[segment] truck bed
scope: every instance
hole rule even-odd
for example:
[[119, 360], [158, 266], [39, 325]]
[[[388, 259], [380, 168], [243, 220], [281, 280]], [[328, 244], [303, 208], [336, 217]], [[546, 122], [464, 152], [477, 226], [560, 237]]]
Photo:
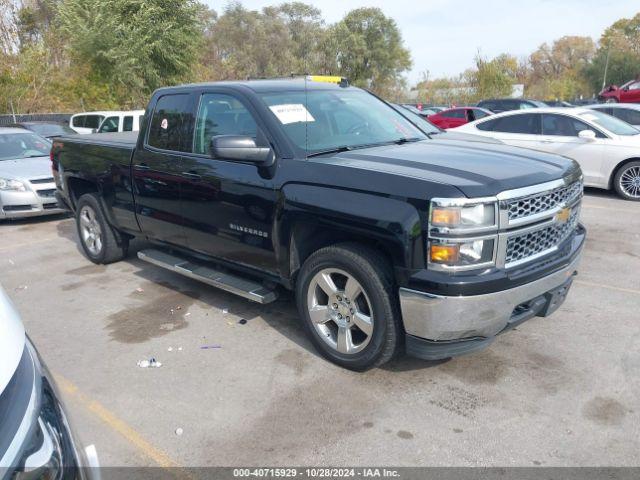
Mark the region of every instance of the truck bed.
[[58, 137], [58, 140], [69, 141], [76, 143], [85, 143], [94, 145], [117, 146], [133, 148], [136, 144], [138, 136], [138, 132], [120, 132], [118, 133], [105, 133], [69, 135], [61, 137]]

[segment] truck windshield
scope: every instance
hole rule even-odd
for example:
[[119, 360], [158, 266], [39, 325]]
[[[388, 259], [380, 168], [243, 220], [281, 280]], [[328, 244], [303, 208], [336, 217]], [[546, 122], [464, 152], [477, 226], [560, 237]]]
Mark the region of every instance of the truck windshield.
[[639, 130], [627, 123], [617, 118], [602, 112], [595, 110], [581, 113], [580, 116], [595, 123], [596, 124], [617, 135], [626, 136], [631, 136], [640, 134], [640, 130]]
[[10, 133], [0, 134], [0, 161], [36, 157], [48, 156], [52, 144], [47, 140], [35, 134], [34, 133]]
[[355, 148], [395, 142], [416, 141], [428, 138], [421, 130], [416, 127], [403, 116], [371, 94], [361, 90], [310, 90], [290, 92], [269, 92], [260, 96], [282, 125], [284, 131], [293, 143], [309, 155], [326, 151]]

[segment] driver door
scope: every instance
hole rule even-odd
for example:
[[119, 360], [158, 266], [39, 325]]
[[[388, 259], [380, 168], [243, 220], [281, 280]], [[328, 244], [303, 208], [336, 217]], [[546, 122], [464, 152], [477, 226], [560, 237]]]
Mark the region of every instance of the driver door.
[[270, 143], [251, 106], [233, 93], [217, 90], [205, 90], [200, 93], [194, 132], [192, 153], [183, 156], [185, 174], [190, 178], [182, 185], [181, 198], [185, 232], [189, 248], [210, 256], [266, 271], [276, 272], [273, 228], [276, 194], [271, 177], [255, 164], [221, 158], [212, 158], [210, 151], [211, 140], [214, 136], [235, 135], [252, 137], [259, 146], [269, 146]]
[[[607, 137], [599, 131], [581, 121], [569, 116], [558, 114], [543, 114], [542, 127], [542, 134], [538, 148], [540, 150], [565, 156], [578, 162], [584, 174], [586, 184], [602, 184], [603, 180], [601, 170], [604, 152], [604, 147], [607, 141]], [[596, 135], [596, 139], [584, 139], [577, 136], [581, 130], [592, 130]]]

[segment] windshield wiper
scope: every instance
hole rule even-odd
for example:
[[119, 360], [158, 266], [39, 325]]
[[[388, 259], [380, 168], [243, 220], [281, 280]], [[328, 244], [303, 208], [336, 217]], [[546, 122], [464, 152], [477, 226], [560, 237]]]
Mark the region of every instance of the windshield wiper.
[[355, 147], [347, 146], [341, 146], [335, 148], [316, 152], [309, 154], [307, 154], [307, 158], [308, 158], [325, 155], [330, 154], [340, 153], [352, 150]]

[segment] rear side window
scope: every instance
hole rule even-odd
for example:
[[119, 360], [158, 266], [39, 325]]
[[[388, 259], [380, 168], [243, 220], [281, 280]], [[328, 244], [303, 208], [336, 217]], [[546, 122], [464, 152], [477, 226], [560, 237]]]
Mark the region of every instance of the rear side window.
[[486, 121], [477, 126], [480, 130], [500, 132], [508, 133], [527, 134], [535, 135], [540, 134], [540, 115], [534, 114], [524, 114], [520, 115], [510, 115]]
[[75, 127], [80, 127], [80, 128], [84, 127], [84, 123], [86, 119], [86, 116], [82, 115], [80, 116], [75, 116], [72, 120], [72, 126]]
[[148, 137], [148, 145], [159, 149], [184, 152], [191, 152], [192, 113], [190, 107], [189, 94], [171, 94], [160, 97], [157, 102], [151, 120]]
[[123, 120], [123, 131], [132, 131], [133, 129], [133, 116], [125, 116]]

